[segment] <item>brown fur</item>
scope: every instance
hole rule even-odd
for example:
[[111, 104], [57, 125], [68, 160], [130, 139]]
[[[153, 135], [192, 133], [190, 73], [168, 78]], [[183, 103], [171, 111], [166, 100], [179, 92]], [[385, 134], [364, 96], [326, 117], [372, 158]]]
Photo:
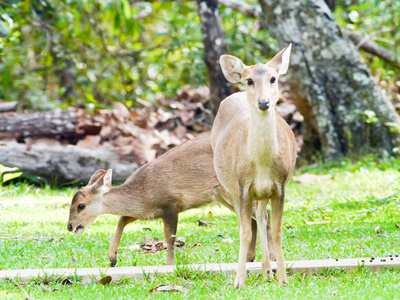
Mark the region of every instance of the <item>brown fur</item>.
[[[222, 198], [226, 197], [226, 193], [219, 184], [213, 165], [213, 153], [208, 136], [184, 143], [170, 150], [152, 162], [143, 166], [130, 176], [123, 185], [111, 189], [111, 171], [100, 170], [94, 173], [88, 185], [77, 192], [72, 201], [68, 226], [71, 231], [81, 225], [82, 229], [78, 230], [79, 234], [85, 229], [101, 214], [112, 214], [121, 216], [109, 248], [110, 265], [115, 266], [118, 246], [125, 226], [136, 220], [154, 219], [162, 218], [164, 222], [164, 229], [167, 242], [167, 264], [174, 264], [174, 256], [173, 252], [178, 219], [178, 214], [183, 211], [211, 203], [217, 199], [223, 202]], [[255, 258], [256, 236], [253, 236], [247, 259], [251, 261]], [[256, 222], [253, 220], [252, 229], [256, 235], [257, 227]], [[78, 211], [79, 204], [87, 205], [84, 210]], [[271, 252], [271, 257], [275, 260], [275, 255]]]
[[[285, 186], [294, 169], [296, 157], [296, 144], [292, 130], [276, 111], [275, 106], [279, 98], [278, 83], [278, 76], [286, 72], [288, 64], [288, 53], [285, 48], [268, 64], [260, 64], [248, 67], [235, 57], [225, 55], [221, 57], [221, 66], [226, 78], [233, 83], [242, 82], [246, 88], [246, 92], [236, 93], [225, 99], [221, 104], [212, 129], [211, 141], [214, 152], [214, 165], [219, 180], [224, 189], [228, 192], [231, 205], [239, 216], [240, 230], [240, 246], [238, 271], [235, 281], [235, 287], [243, 288], [246, 276], [245, 260], [252, 235], [251, 228], [251, 219], [253, 202], [258, 203], [256, 215], [262, 243], [263, 258], [262, 265], [264, 277], [273, 276], [269, 258], [269, 243], [261, 237], [264, 236], [265, 211], [267, 203], [271, 200], [272, 214], [272, 233], [278, 264], [278, 280], [280, 285], [287, 282], [282, 250], [281, 237], [282, 233], [281, 229]], [[269, 109], [261, 109], [260, 102], [268, 101]]]

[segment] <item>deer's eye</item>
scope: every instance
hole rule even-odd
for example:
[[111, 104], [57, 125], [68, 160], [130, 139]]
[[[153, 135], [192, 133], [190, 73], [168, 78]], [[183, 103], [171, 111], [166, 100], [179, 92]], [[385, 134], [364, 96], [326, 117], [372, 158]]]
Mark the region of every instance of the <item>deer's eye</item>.
[[272, 84], [275, 83], [276, 79], [277, 78], [273, 77], [270, 79], [270, 83]]
[[248, 79], [247, 80], [247, 84], [250, 86], [254, 84], [253, 80], [250, 78]]
[[85, 204], [79, 204], [78, 207], [78, 212], [83, 210], [84, 208], [85, 210]]

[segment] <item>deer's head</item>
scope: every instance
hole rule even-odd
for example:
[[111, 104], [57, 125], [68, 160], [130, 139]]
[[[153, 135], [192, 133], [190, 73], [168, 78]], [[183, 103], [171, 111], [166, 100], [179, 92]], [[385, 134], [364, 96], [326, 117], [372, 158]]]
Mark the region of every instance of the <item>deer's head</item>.
[[279, 76], [285, 74], [288, 69], [291, 47], [291, 43], [287, 47], [282, 50], [269, 62], [265, 64], [259, 64], [251, 66], [247, 66], [239, 59], [230, 55], [221, 55], [220, 62], [223, 73], [227, 80], [232, 83], [236, 83], [240, 82], [245, 86], [247, 99], [251, 107], [262, 112], [268, 112], [273, 108], [279, 99], [278, 80]]
[[101, 170], [96, 171], [92, 176], [87, 186], [81, 188], [74, 196], [71, 203], [69, 219], [67, 227], [68, 231], [73, 231], [77, 234], [82, 233], [98, 216], [102, 214], [103, 208], [103, 195], [111, 189], [112, 175], [112, 169], [107, 170], [109, 171]]

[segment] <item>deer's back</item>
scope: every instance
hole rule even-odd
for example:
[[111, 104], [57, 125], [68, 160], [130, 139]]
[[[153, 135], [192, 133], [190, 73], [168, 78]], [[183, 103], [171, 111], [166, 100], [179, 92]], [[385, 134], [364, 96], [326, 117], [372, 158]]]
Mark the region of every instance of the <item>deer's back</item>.
[[152, 218], [161, 217], [165, 210], [170, 210], [175, 212], [179, 212], [204, 205], [214, 201], [214, 188], [219, 184], [213, 166], [213, 154], [210, 143], [209, 137], [188, 141], [170, 150], [152, 162], [144, 166], [135, 173], [127, 180], [140, 190], [138, 192], [142, 198], [145, 206], [157, 212]]

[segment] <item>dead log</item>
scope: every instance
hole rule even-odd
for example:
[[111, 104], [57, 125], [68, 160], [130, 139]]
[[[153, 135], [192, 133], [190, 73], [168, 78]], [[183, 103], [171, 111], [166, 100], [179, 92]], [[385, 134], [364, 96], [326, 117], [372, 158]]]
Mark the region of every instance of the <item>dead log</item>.
[[72, 109], [64, 111], [40, 112], [25, 114], [15, 114], [11, 116], [0, 117], [0, 138], [8, 136], [15, 137], [17, 140], [22, 141], [27, 137], [36, 138], [55, 138], [59, 140], [67, 140], [71, 143], [75, 143], [86, 135], [89, 134], [99, 134], [101, 127], [100, 125], [92, 124], [90, 120], [86, 118], [86, 113], [81, 109]]
[[0, 163], [9, 167], [18, 167], [23, 174], [41, 177], [47, 180], [51, 183], [59, 184], [68, 183], [80, 183], [87, 184], [92, 174], [99, 169], [113, 169], [113, 180], [116, 182], [123, 182], [139, 167], [137, 163], [132, 163], [121, 161], [119, 156], [116, 152], [108, 150], [104, 148], [89, 149], [72, 145], [63, 146], [61, 145], [50, 145], [42, 143], [33, 144], [28, 151], [26, 144], [19, 144], [15, 142], [0, 142]]
[[0, 113], [16, 111], [17, 105], [18, 105], [18, 101], [15, 101], [11, 102], [4, 102], [0, 103]]

